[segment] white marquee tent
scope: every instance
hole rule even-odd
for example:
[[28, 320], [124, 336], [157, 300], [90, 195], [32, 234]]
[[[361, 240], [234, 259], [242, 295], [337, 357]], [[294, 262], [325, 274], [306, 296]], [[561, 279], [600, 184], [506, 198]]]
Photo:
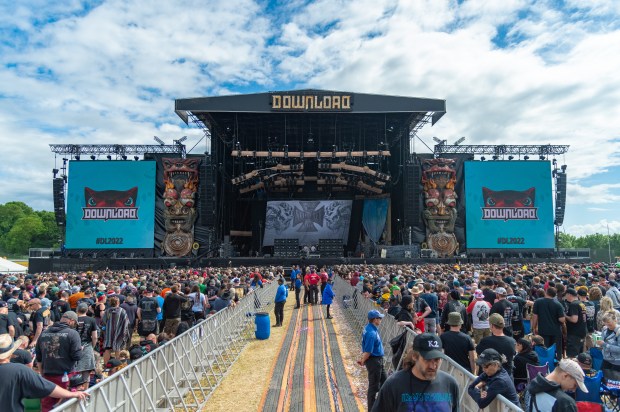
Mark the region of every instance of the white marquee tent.
[[4, 258], [0, 258], [0, 274], [11, 273], [26, 273], [28, 268], [21, 265], [5, 259]]

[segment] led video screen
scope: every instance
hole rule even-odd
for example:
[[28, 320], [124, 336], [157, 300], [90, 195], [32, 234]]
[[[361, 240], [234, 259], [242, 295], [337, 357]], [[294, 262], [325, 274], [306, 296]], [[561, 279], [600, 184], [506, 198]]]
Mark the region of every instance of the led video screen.
[[495, 161], [491, 162], [471, 161], [465, 163], [466, 231], [467, 249], [552, 249], [554, 245], [553, 200], [551, 170], [549, 161]]
[[352, 206], [352, 200], [326, 200], [322, 201], [267, 201], [263, 246], [273, 246], [275, 239], [299, 239], [299, 245], [317, 245], [320, 239], [342, 239], [343, 244], [347, 244]]
[[152, 248], [154, 243], [154, 220], [156, 163], [152, 161], [70, 161], [69, 166], [69, 176], [67, 198], [67, 228], [65, 245], [67, 249], [109, 249]]

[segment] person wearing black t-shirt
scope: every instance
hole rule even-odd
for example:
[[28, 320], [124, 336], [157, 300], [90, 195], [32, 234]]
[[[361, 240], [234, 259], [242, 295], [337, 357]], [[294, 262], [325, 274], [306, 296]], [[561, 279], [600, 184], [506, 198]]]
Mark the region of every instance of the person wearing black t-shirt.
[[511, 377], [513, 373], [513, 360], [516, 353], [516, 341], [511, 337], [504, 335], [504, 318], [498, 314], [494, 314], [489, 317], [489, 321], [492, 335], [483, 338], [476, 347], [476, 351], [479, 356], [485, 349], [491, 348], [506, 356], [506, 362], [502, 365]]
[[463, 322], [460, 312], [453, 312], [448, 314], [448, 319], [445, 324], [451, 328], [440, 336], [443, 346], [446, 355], [470, 372], [475, 372], [475, 350], [473, 340], [466, 334], [461, 331], [461, 326]]
[[578, 299], [577, 293], [575, 289], [568, 289], [565, 296], [568, 303], [568, 308], [566, 316], [567, 334], [566, 357], [573, 358], [583, 352], [585, 342], [585, 338], [587, 334], [586, 315], [586, 308]]
[[373, 412], [400, 412], [417, 411], [454, 412], [459, 411], [459, 389], [456, 380], [446, 372], [439, 370], [442, 361], [445, 357], [442, 351], [442, 341], [436, 334], [422, 333], [415, 337], [412, 350], [403, 362], [404, 367], [390, 376], [382, 386], [371, 410]]
[[94, 349], [97, 345], [99, 329], [94, 318], [87, 316], [88, 307], [86, 303], [79, 303], [77, 309], [77, 313], [78, 317], [76, 330], [79, 334], [82, 348], [82, 358], [76, 363], [75, 372], [81, 372], [84, 378], [90, 379], [90, 373], [95, 370], [96, 367], [94, 355]]
[[562, 357], [562, 326], [565, 322], [565, 315], [562, 306], [555, 298], [557, 294], [555, 287], [548, 287], [545, 293], [545, 297], [537, 299], [534, 303], [531, 321], [531, 330], [533, 334], [537, 334], [543, 337], [546, 348], [556, 343], [556, 357], [559, 361]]
[[506, 289], [502, 287], [498, 287], [495, 291], [497, 298], [497, 302], [493, 303], [490, 311], [490, 315], [496, 313], [500, 315], [504, 318], [504, 334], [508, 336], [512, 337], [513, 333], [512, 324], [512, 320], [514, 308], [511, 302], [506, 299], [507, 293]]
[[151, 287], [147, 287], [144, 297], [140, 301], [138, 305], [137, 315], [138, 323], [138, 333], [141, 337], [145, 337], [151, 334], [158, 334], [158, 328], [157, 315], [161, 312], [161, 308], [158, 305], [157, 301], [153, 296], [153, 290]]

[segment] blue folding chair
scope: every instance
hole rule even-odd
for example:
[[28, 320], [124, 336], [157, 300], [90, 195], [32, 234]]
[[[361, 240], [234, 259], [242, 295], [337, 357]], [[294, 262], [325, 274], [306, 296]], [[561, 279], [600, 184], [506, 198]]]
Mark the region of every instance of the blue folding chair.
[[576, 393], [576, 401], [581, 401], [592, 402], [601, 404], [604, 402], [601, 398], [601, 385], [603, 376], [603, 372], [599, 370], [595, 376], [591, 377], [585, 376], [584, 379], [584, 383], [587, 389], [588, 389], [588, 393], [583, 393], [578, 387]]
[[589, 351], [591, 357], [593, 362], [592, 367], [595, 370], [601, 370], [603, 361], [603, 356], [602, 351], [600, 348], [596, 347], [592, 347]]
[[550, 348], [545, 349], [539, 346], [534, 346], [535, 351], [538, 355], [540, 364], [544, 364], [547, 363], [548, 365], [549, 372], [553, 372], [555, 368], [555, 361], [556, 345], [555, 343], [549, 347]]
[[525, 335], [529, 335], [531, 332], [531, 321], [527, 319], [524, 319], [523, 322], [523, 330]]

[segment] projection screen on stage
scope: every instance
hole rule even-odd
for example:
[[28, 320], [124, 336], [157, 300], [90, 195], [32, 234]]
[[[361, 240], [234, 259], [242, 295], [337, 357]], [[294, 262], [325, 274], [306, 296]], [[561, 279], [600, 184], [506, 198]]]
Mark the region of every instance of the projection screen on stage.
[[347, 244], [352, 206], [352, 200], [326, 200], [322, 201], [267, 201], [263, 246], [274, 246], [274, 239], [299, 239], [299, 245], [315, 245], [319, 243], [319, 239], [342, 239], [343, 244]]
[[69, 176], [67, 200], [67, 220], [66, 249], [146, 249], [153, 248], [154, 240], [155, 187], [156, 165], [154, 161], [82, 161], [69, 162]]

